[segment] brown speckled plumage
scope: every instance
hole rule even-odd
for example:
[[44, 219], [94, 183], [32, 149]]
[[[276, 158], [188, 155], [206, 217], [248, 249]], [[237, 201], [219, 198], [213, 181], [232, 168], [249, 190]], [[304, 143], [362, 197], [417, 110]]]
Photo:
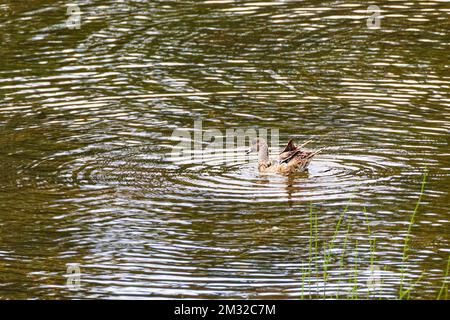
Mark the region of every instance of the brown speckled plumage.
[[279, 155], [277, 161], [272, 161], [269, 159], [267, 142], [261, 138], [253, 140], [249, 152], [258, 151], [258, 169], [260, 172], [281, 173], [286, 173], [304, 171], [308, 166], [313, 157], [324, 149], [320, 149], [315, 151], [307, 151], [300, 149], [312, 141], [308, 141], [299, 146], [295, 146], [293, 140], [291, 139], [283, 150]]

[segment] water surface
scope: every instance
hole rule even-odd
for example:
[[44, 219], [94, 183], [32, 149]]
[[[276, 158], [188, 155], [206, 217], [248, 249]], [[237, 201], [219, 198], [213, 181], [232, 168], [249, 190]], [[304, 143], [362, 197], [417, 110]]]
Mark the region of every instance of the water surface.
[[[346, 296], [353, 287], [351, 275], [356, 274], [358, 296], [397, 297], [402, 271], [406, 282], [415, 285], [411, 298], [435, 298], [440, 289], [449, 252], [449, 171], [450, 90], [449, 53], [450, 4], [444, 1], [376, 1], [382, 12], [380, 29], [368, 29], [366, 1], [183, 1], [103, 0], [77, 1], [82, 12], [80, 29], [67, 28], [66, 1], [42, 0], [15, 1], [0, 1], [0, 259], [0, 298], [286, 298]], [[280, 141], [314, 139], [311, 148], [327, 146], [327, 150], [313, 161], [308, 172], [289, 176], [262, 176], [255, 172], [255, 162], [219, 163], [212, 156], [205, 162], [172, 163], [168, 157], [173, 145], [172, 130], [184, 129], [193, 134], [194, 120], [203, 120], [203, 129], [272, 128], [280, 131]], [[320, 269], [305, 277], [307, 267], [323, 265], [323, 244], [332, 241], [338, 219], [347, 207], [331, 258], [326, 287]], [[427, 184], [412, 228], [407, 261], [402, 261], [405, 235], [420, 192], [423, 171], [428, 170]], [[373, 251], [382, 289], [374, 294], [367, 291], [367, 270]], [[81, 271], [81, 286], [75, 290], [66, 285], [68, 265], [77, 264]], [[310, 209], [317, 218], [318, 249], [310, 260]], [[348, 246], [343, 267], [339, 259], [346, 233]], [[367, 223], [377, 244], [375, 250], [369, 249]]]

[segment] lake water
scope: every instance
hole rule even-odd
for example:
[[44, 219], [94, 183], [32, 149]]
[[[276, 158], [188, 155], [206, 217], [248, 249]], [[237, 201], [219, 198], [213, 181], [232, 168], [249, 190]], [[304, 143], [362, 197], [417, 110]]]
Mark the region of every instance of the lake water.
[[[443, 1], [256, 1], [147, 1], [141, 0], [105, 1], [1, 0], [0, 13], [0, 298], [280, 298], [363, 297], [396, 298], [401, 284], [412, 289], [410, 298], [435, 299], [441, 287], [450, 251], [449, 197], [450, 173], [449, 131], [450, 127], [450, 3]], [[257, 174], [255, 157], [247, 162], [242, 151], [234, 163], [223, 163], [211, 156], [202, 161], [172, 162], [169, 155], [175, 144], [172, 133], [179, 129], [194, 136], [194, 122], [202, 120], [202, 130], [251, 129], [278, 130], [281, 145], [291, 138], [298, 142], [314, 139], [309, 148], [328, 147], [310, 163], [308, 172], [286, 176]], [[408, 226], [419, 198], [424, 172], [428, 172], [425, 188], [410, 231]], [[382, 13], [370, 20], [369, 4], [377, 5]], [[81, 16], [74, 11], [67, 12], [69, 2], [79, 5]], [[409, 250], [403, 252], [406, 237]]]

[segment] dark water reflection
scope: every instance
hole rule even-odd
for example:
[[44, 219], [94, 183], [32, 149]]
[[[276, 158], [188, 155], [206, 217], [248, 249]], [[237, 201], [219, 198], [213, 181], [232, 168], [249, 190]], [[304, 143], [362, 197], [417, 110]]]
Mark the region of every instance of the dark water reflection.
[[[423, 170], [429, 171], [426, 189], [411, 235], [410, 250], [404, 273], [408, 283], [416, 283], [412, 298], [435, 298], [441, 285], [449, 251], [449, 154], [450, 104], [449, 48], [450, 4], [443, 2], [376, 1], [382, 12], [381, 29], [367, 29], [367, 2], [267, 1], [77, 1], [83, 11], [80, 30], [66, 28], [66, 1], [35, 0], [21, 1], [0, 1], [0, 298], [188, 297], [193, 298], [291, 298], [345, 295], [353, 265], [358, 261], [357, 293], [367, 297], [367, 273], [370, 257], [366, 222], [370, 224], [376, 242], [375, 263], [381, 269], [382, 289], [377, 296], [395, 297], [399, 288], [404, 238], [419, 194]], [[285, 177], [264, 177], [255, 173], [254, 164], [243, 161], [233, 165], [218, 164], [213, 157], [205, 163], [174, 164], [166, 158], [174, 143], [170, 136], [175, 129], [184, 128], [192, 133], [194, 120], [203, 118], [203, 128], [279, 128], [282, 143], [292, 137], [300, 141], [311, 138], [319, 140], [311, 147], [330, 146], [311, 166], [308, 173]], [[331, 241], [340, 214], [349, 205], [335, 250], [342, 247], [348, 225], [348, 257], [344, 268], [339, 268], [339, 251], [332, 252], [327, 285], [324, 289], [319, 272], [305, 280], [304, 271], [309, 262], [311, 204], [318, 220], [319, 253], [313, 258], [320, 263], [322, 243]], [[66, 286], [68, 264], [80, 264], [81, 288], [74, 292]]]

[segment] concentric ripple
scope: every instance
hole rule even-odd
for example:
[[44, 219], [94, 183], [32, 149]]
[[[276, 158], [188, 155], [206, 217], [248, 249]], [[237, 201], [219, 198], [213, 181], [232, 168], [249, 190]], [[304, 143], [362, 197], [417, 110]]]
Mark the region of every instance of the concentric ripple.
[[[397, 298], [401, 277], [416, 285], [413, 297], [434, 298], [441, 285], [449, 251], [448, 187], [449, 183], [450, 79], [448, 72], [448, 4], [443, 1], [412, 2], [377, 1], [383, 15], [378, 29], [368, 29], [366, 3], [299, 1], [188, 1], [100, 0], [78, 1], [82, 13], [80, 29], [68, 29], [67, 1], [6, 1], [0, 5], [0, 176], [0, 298], [286, 298], [347, 296]], [[233, 163], [213, 155], [176, 162], [170, 157], [175, 129], [193, 135], [215, 129], [225, 136], [228, 129], [279, 129], [281, 145], [292, 138], [299, 143], [312, 138], [311, 148], [327, 148], [312, 161], [307, 172], [287, 175], [258, 174], [255, 157], [248, 158], [238, 149]], [[78, 264], [83, 274], [79, 291], [66, 287], [67, 265]], [[378, 292], [369, 291], [370, 264], [374, 262], [382, 284]], [[416, 209], [415, 223], [410, 231], [408, 261], [404, 261], [404, 246], [412, 213]], [[416, 208], [424, 172], [429, 172], [420, 205]], [[328, 282], [324, 286], [324, 258], [328, 259]], [[193, 125], [202, 119], [201, 131]]]

